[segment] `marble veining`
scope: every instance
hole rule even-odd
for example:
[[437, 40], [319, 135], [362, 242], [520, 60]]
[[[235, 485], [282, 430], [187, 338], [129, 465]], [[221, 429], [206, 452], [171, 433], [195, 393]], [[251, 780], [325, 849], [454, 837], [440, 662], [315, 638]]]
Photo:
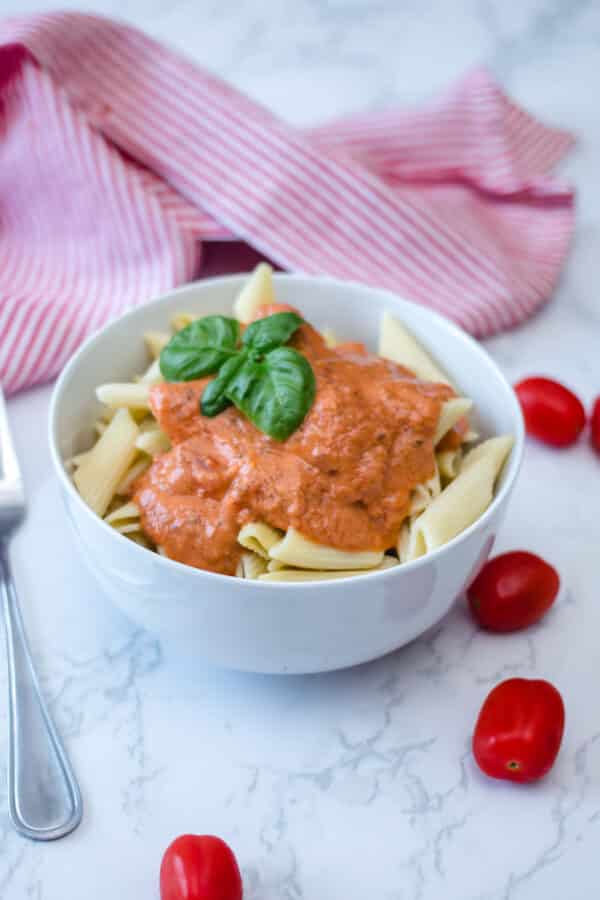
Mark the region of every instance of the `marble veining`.
[[[598, 511], [600, 462], [586, 443], [561, 454], [528, 443], [522, 475], [496, 550], [526, 547], [549, 558], [562, 573], [563, 587], [555, 608], [542, 623], [523, 634], [501, 637], [476, 631], [460, 602], [442, 624], [404, 650], [361, 668], [320, 676], [273, 678], [219, 672], [164, 656], [159, 639], [135, 628], [107, 603], [78, 558], [51, 475], [48, 452], [39, 439], [47, 415], [48, 387], [14, 399], [10, 405], [30, 501], [28, 518], [14, 545], [14, 560], [29, 631], [44, 686], [80, 778], [85, 802], [85, 822], [71, 837], [53, 845], [29, 844], [11, 831], [6, 814], [6, 702], [0, 708], [0, 900], [139, 900], [158, 897], [157, 874], [162, 850], [175, 835], [187, 831], [219, 833], [233, 845], [243, 870], [246, 900], [589, 900], [598, 894], [600, 822], [600, 707], [597, 700], [600, 618], [597, 590]], [[599, 302], [600, 181], [597, 176], [600, 129], [594, 83], [599, 64], [600, 8], [593, 0], [465, 0], [451, 5], [442, 0], [272, 0], [243, 4], [227, 0], [90, 0], [87, 8], [123, 17], [174, 44], [299, 125], [356, 109], [422, 101], [474, 63], [485, 62], [519, 100], [539, 115], [577, 131], [580, 142], [561, 171], [578, 186], [578, 228], [571, 259], [553, 300], [524, 327], [489, 341], [487, 346], [512, 381], [529, 372], [553, 373], [574, 387], [588, 404], [600, 390]], [[472, 761], [469, 738], [481, 701], [494, 683], [512, 675], [549, 677], [563, 691], [568, 726], [558, 763], [543, 784], [520, 787], [485, 780]], [[47, 0], [0, 0], [0, 14], [54, 7]], [[0, 697], [6, 697], [6, 676], [1, 659]]]

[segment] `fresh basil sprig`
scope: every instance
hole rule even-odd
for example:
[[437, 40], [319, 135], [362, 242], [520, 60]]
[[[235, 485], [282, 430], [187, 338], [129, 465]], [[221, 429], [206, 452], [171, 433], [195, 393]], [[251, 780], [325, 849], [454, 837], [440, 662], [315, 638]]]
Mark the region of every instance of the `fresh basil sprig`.
[[161, 372], [167, 381], [185, 381], [216, 373], [216, 378], [207, 385], [201, 397], [201, 413], [210, 417], [216, 416], [232, 403], [263, 432], [280, 441], [284, 440], [298, 428], [314, 401], [316, 386], [313, 370], [306, 358], [292, 348], [283, 346], [304, 321], [294, 312], [280, 312], [252, 323], [245, 331], [240, 345], [239, 338], [240, 330], [236, 320], [220, 316], [210, 316], [195, 321], [177, 333], [161, 352], [160, 363]]
[[216, 372], [220, 366], [237, 353], [240, 333], [238, 320], [218, 315], [212, 315], [195, 320], [175, 334], [160, 353], [160, 369], [165, 380], [173, 382], [190, 381]]

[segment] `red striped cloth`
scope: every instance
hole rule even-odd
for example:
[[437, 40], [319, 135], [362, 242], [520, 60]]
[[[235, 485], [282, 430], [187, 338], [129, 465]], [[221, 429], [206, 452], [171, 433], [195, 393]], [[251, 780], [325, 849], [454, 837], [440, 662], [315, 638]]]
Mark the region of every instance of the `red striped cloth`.
[[[61, 13], [0, 22], [0, 379], [9, 392], [52, 378], [83, 339], [116, 314], [206, 270], [211, 241], [236, 238], [286, 269], [358, 280], [392, 290], [443, 313], [477, 336], [487, 336], [525, 320], [550, 294], [564, 262], [573, 228], [574, 206], [572, 189], [549, 175], [574, 140], [566, 132], [544, 126], [510, 101], [483, 69], [474, 70], [437, 102], [420, 111], [393, 110], [347, 118], [306, 132], [295, 129], [231, 87], [131, 27], [91, 16]], [[230, 251], [229, 268], [237, 266], [239, 257]]]

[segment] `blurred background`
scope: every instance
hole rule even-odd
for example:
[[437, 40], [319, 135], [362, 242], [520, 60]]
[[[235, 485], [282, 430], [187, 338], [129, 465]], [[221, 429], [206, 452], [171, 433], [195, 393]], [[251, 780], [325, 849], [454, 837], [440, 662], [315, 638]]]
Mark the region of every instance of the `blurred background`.
[[[575, 254], [578, 261], [593, 264], [595, 254], [593, 232], [600, 203], [600, 179], [594, 176], [600, 143], [600, 121], [594, 84], [600, 65], [600, 5], [594, 0], [458, 0], [283, 0], [96, 0], [83, 4], [68, 0], [60, 4], [43, 0], [0, 0], [0, 15], [24, 14], [57, 8], [84, 10], [124, 19], [183, 52], [259, 100], [290, 122], [311, 125], [351, 111], [420, 103], [446, 87], [474, 64], [485, 64], [514, 98], [542, 119], [575, 132], [581, 141], [559, 170], [578, 185], [578, 223]], [[596, 304], [581, 280], [587, 266], [569, 266], [568, 276], [572, 301], [584, 313]]]

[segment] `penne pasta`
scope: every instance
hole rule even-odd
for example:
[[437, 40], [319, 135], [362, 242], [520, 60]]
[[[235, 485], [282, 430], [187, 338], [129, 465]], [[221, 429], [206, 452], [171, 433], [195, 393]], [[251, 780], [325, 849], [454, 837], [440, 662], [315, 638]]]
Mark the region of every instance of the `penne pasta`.
[[272, 571], [278, 571], [286, 568], [286, 564], [280, 561], [275, 559], [270, 559], [267, 565], [267, 571], [271, 572]]
[[243, 526], [238, 535], [238, 543], [245, 548], [254, 552], [265, 559], [269, 559], [269, 552], [272, 547], [281, 541], [282, 536], [282, 532], [267, 525], [267, 524], [259, 522], [254, 522]]
[[457, 397], [445, 401], [442, 406], [434, 439], [434, 445], [437, 445], [442, 439], [457, 423], [461, 419], [469, 413], [472, 408], [473, 404], [472, 400], [462, 397]]
[[513, 436], [503, 435], [488, 439], [470, 450], [464, 457], [460, 470], [461, 475], [476, 465], [482, 462], [490, 465], [495, 468], [497, 474], [499, 473], [505, 461], [509, 454], [514, 442]]
[[65, 461], [65, 466], [72, 471], [77, 468], [81, 466], [91, 451], [85, 451], [85, 452], [77, 454]]
[[275, 570], [268, 570], [259, 576], [258, 580], [270, 582], [296, 582], [319, 581], [354, 577], [370, 572], [394, 567], [399, 564], [399, 560], [386, 554], [380, 564], [372, 568], [340, 570], [314, 570], [287, 568]]
[[200, 316], [187, 312], [179, 312], [172, 317], [170, 323], [174, 331], [178, 331], [182, 329]]
[[267, 568], [266, 560], [261, 556], [251, 551], [247, 551], [241, 556], [236, 573], [237, 577], [242, 577], [246, 579], [258, 579], [260, 575], [266, 572]]
[[140, 525], [139, 520], [135, 522], [123, 522], [125, 523], [117, 522], [112, 525], [115, 531], [125, 535], [136, 533], [141, 534], [140, 529]]
[[272, 267], [264, 261], [256, 267], [250, 276], [234, 302], [233, 307], [235, 317], [241, 322], [246, 324], [252, 321], [258, 307], [267, 304], [272, 304], [276, 303], [272, 279]]
[[74, 474], [73, 479], [81, 495], [86, 502], [98, 515], [103, 516], [119, 484], [135, 458], [136, 452], [135, 442], [140, 431], [127, 409], [119, 409], [103, 434]]
[[425, 483], [417, 486], [413, 492], [409, 512], [409, 516], [415, 516], [424, 510], [441, 491], [441, 487], [440, 474], [436, 463], [434, 475]]
[[151, 463], [150, 459], [146, 457], [143, 457], [133, 464], [125, 475], [117, 487], [115, 493], [119, 495], [124, 495], [128, 494], [134, 482], [147, 470]]
[[105, 520], [110, 524], [121, 521], [140, 518], [140, 513], [136, 504], [132, 501], [120, 506], [105, 516]]
[[414, 520], [409, 518], [402, 525], [399, 535], [396, 549], [400, 563], [404, 563], [409, 561], [409, 551], [411, 536], [411, 527]]
[[439, 474], [444, 482], [450, 481], [457, 477], [461, 465], [463, 454], [462, 447], [458, 449], [438, 452], [436, 456]]
[[149, 395], [150, 385], [138, 383], [116, 383], [102, 385], [96, 388], [96, 395], [99, 401], [112, 408], [118, 408], [149, 409]]
[[284, 538], [269, 549], [269, 556], [291, 566], [317, 570], [324, 569], [328, 570], [367, 569], [376, 567], [382, 562], [383, 552], [379, 551], [348, 552], [318, 544], [306, 538], [294, 528], [289, 528]]
[[94, 423], [94, 429], [99, 438], [103, 434], [107, 427], [107, 423], [99, 419]]
[[160, 355], [161, 351], [171, 338], [170, 334], [166, 332], [160, 332], [151, 331], [144, 333], [144, 341], [149, 352], [153, 359], [157, 359]]
[[458, 475], [427, 508], [423, 513], [410, 523], [408, 535], [403, 526], [398, 543], [398, 554], [402, 562], [415, 559], [450, 541], [477, 520], [491, 502], [495, 483], [513, 444], [513, 437], [503, 436], [490, 439], [472, 450], [465, 458]]
[[136, 445], [137, 449], [153, 457], [170, 449], [171, 445], [167, 435], [158, 427], [155, 427], [142, 431], [136, 441]]
[[138, 383], [151, 385], [160, 383], [164, 380], [160, 370], [160, 362], [157, 357], [152, 363], [146, 371], [140, 378]]
[[413, 371], [418, 378], [424, 381], [452, 384], [446, 373], [437, 364], [426, 350], [405, 326], [388, 312], [384, 311], [382, 318], [379, 339], [379, 355], [398, 363]]
[[326, 328], [321, 331], [322, 336], [325, 341], [326, 346], [329, 348], [333, 348], [340, 344], [340, 340], [336, 334], [331, 328]]

